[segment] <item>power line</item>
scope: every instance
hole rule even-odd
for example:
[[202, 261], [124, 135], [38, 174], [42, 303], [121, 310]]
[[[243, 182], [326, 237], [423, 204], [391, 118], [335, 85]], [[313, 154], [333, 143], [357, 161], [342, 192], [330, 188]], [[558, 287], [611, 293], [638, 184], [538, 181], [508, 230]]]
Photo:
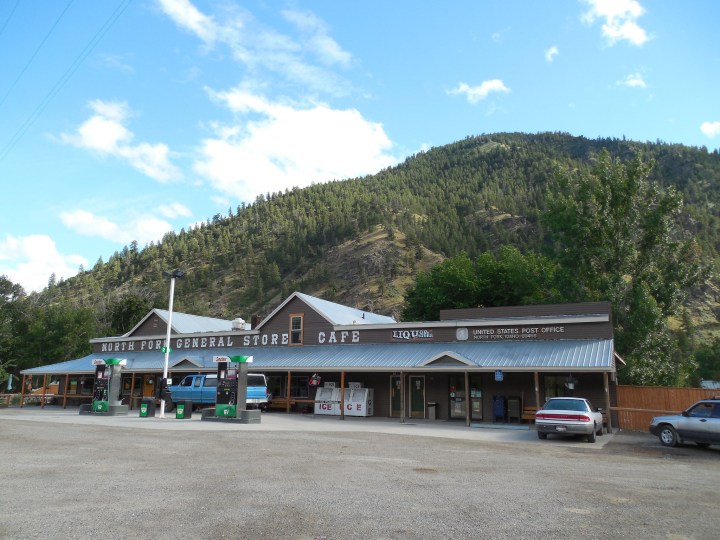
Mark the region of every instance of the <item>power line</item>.
[[11, 10], [5, 22], [0, 30], [0, 36], [3, 36], [2, 35], [10, 20], [11, 20], [14, 13], [19, 4], [20, 0], [16, 0], [15, 4]]
[[122, 14], [127, 8], [132, 0], [122, 0], [115, 10], [75, 59], [70, 66], [47, 94], [29, 117], [13, 136], [0, 152], [0, 162], [2, 162], [52, 100], [72, 76]]
[[47, 40], [53, 32], [71, 5], [74, 0], [69, 0], [69, 2], [45, 36], [30, 58], [9, 88], [5, 94], [0, 100], [0, 108], [15, 86], [19, 81], [32, 62]]

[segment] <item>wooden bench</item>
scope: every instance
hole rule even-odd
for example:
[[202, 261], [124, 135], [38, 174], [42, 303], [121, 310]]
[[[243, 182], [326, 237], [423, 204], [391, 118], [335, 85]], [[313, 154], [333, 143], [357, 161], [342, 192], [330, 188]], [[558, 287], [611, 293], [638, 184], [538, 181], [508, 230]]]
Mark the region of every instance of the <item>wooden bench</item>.
[[[273, 398], [269, 404], [269, 408], [276, 409], [287, 410], [288, 406], [288, 398]], [[316, 401], [314, 399], [298, 398], [290, 398], [289, 403], [290, 407], [296, 404], [301, 404], [314, 405]]]
[[538, 408], [534, 406], [524, 406], [521, 417], [521, 421], [527, 420], [528, 422], [533, 423], [535, 419], [535, 414]]

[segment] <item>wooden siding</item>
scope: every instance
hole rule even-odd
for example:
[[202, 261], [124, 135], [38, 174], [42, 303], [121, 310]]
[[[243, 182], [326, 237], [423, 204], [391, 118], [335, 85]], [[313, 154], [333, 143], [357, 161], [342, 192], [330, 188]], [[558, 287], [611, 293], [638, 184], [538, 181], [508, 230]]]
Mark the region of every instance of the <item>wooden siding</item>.
[[261, 334], [290, 334], [290, 315], [303, 315], [303, 345], [314, 345], [318, 344], [318, 335], [320, 331], [329, 332], [333, 330], [332, 325], [322, 316], [300, 299], [296, 297], [289, 302], [268, 321], [261, 329]]
[[139, 337], [162, 336], [166, 335], [167, 329], [166, 322], [157, 314], [153, 313], [140, 327], [135, 330], [130, 337]]
[[718, 390], [692, 388], [662, 387], [617, 386], [617, 406], [613, 408], [617, 413], [620, 429], [635, 431], [647, 431], [652, 417], [667, 414], [676, 414], [684, 410], [694, 403], [702, 399], [706, 399], [720, 394]]

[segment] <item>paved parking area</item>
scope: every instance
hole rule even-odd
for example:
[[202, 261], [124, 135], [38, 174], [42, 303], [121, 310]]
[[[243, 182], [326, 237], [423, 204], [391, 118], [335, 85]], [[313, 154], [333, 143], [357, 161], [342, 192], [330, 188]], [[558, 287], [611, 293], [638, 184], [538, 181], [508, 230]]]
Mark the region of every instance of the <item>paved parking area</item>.
[[0, 409], [0, 448], [4, 472], [0, 488], [0, 538], [299, 538], [303, 539], [364, 538], [716, 538], [720, 529], [720, 449], [689, 446], [667, 450], [648, 434], [617, 433], [600, 437], [595, 444], [566, 439], [538, 440], [534, 430], [470, 428], [450, 422], [407, 421], [373, 418], [339, 418], [265, 413], [259, 425], [204, 423], [197, 416], [187, 420], [79, 415], [76, 410]]

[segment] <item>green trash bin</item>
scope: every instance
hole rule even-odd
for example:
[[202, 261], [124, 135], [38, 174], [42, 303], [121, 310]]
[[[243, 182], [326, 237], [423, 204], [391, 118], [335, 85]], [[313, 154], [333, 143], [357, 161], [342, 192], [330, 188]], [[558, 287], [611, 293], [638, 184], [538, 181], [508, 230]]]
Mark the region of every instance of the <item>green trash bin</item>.
[[140, 417], [144, 418], [145, 417], [155, 417], [155, 401], [152, 399], [142, 399], [140, 406]]
[[96, 413], [107, 413], [108, 411], [108, 403], [107, 401], [99, 400], [94, 400], [92, 406], [92, 411]]
[[181, 401], [176, 403], [176, 419], [190, 419], [192, 416], [192, 401]]

